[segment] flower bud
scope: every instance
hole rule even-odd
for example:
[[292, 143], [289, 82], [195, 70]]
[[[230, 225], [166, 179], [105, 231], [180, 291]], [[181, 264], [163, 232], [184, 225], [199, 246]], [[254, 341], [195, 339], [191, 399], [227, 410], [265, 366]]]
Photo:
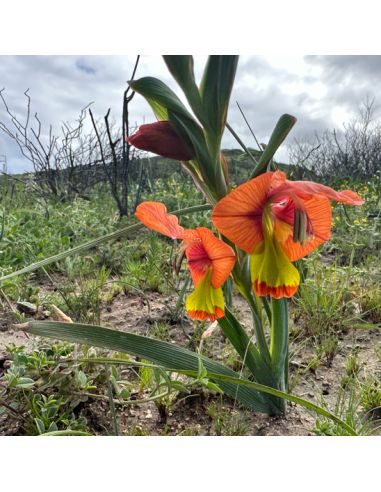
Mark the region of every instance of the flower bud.
[[156, 123], [141, 125], [137, 131], [131, 136], [126, 139], [130, 144], [142, 150], [148, 151], [159, 155], [165, 157], [182, 161], [187, 161], [192, 159], [195, 157], [195, 153], [191, 146], [187, 144], [181, 136], [177, 132], [174, 126], [168, 121], [157, 121]]

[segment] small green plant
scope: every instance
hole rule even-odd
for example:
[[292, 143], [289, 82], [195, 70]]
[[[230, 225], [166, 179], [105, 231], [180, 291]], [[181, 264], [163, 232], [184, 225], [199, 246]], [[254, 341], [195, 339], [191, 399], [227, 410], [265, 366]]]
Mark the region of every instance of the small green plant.
[[81, 276], [73, 283], [68, 283], [46, 298], [47, 303], [55, 304], [74, 320], [78, 322], [87, 323], [99, 324], [102, 304], [102, 292], [109, 278], [109, 272], [102, 266], [91, 278], [85, 278]]
[[169, 329], [169, 328], [168, 324], [164, 321], [155, 321], [150, 331], [150, 335], [155, 338], [160, 339], [158, 340], [168, 341], [170, 340]]
[[360, 304], [364, 319], [371, 321], [373, 323], [381, 323], [381, 290], [379, 285], [370, 288], [361, 296], [360, 300]]
[[172, 248], [167, 242], [151, 234], [143, 238], [145, 239], [139, 241], [134, 253], [127, 256], [122, 271], [122, 279], [124, 275], [130, 285], [138, 289], [156, 291], [160, 293], [168, 293], [170, 286], [173, 290], [174, 284], [172, 277], [172, 272], [171, 261], [167, 261], [168, 252], [172, 252]]
[[354, 350], [346, 356], [345, 363], [344, 365], [345, 369], [346, 375], [353, 378], [358, 375], [359, 372], [361, 367], [358, 356], [358, 349]]
[[125, 433], [126, 436], [149, 436], [149, 432], [144, 429], [141, 425], [136, 425], [131, 428], [126, 430]]
[[332, 363], [334, 358], [339, 351], [340, 347], [339, 341], [337, 335], [333, 333], [331, 334], [328, 333], [324, 338], [315, 340], [315, 348], [316, 354], [319, 359], [324, 361], [329, 367]]
[[312, 270], [312, 277], [306, 279], [305, 283], [301, 286], [299, 294], [295, 299], [294, 318], [302, 320], [304, 330], [307, 335], [312, 336], [319, 340], [326, 338], [329, 333], [336, 334], [347, 331], [355, 321], [361, 321], [360, 315], [356, 313], [356, 303], [353, 296], [351, 283], [354, 278], [354, 272], [353, 267], [338, 267], [335, 263], [328, 268], [321, 263], [319, 254], [315, 254], [303, 262]]
[[380, 380], [374, 377], [367, 377], [361, 386], [360, 393], [360, 402], [363, 409], [367, 412], [373, 416], [381, 417], [381, 384]]
[[222, 407], [222, 405], [215, 402], [212, 402], [207, 409], [207, 415], [211, 418], [214, 432], [218, 436], [244, 436], [249, 434], [250, 428], [250, 421], [245, 415], [235, 414], [232, 415], [231, 411]]
[[30, 418], [33, 422], [33, 426], [31, 429], [29, 424], [27, 424], [28, 434], [43, 434], [57, 431], [63, 427], [67, 430], [80, 431], [85, 431], [87, 422], [84, 417], [77, 419], [68, 413], [63, 398], [57, 398], [52, 395], [47, 396], [42, 394], [35, 394], [37, 395], [32, 395], [29, 401]]
[[65, 358], [73, 352], [73, 346], [68, 344], [53, 344], [28, 353], [25, 348], [10, 344], [6, 349], [11, 363], [0, 379], [2, 390], [0, 394], [0, 400], [8, 403], [3, 408], [3, 412], [10, 408], [17, 409], [17, 414], [24, 433], [28, 435], [33, 435], [61, 431], [87, 431], [86, 419], [81, 414], [74, 414], [75, 409], [82, 400], [74, 395], [76, 389], [83, 391], [95, 388], [91, 383], [92, 377], [76, 365], [66, 365]]
[[[339, 390], [334, 410], [334, 414], [355, 430], [358, 435], [381, 435], [381, 428], [377, 423], [369, 420], [362, 410], [360, 397], [356, 384], [350, 384], [345, 389], [341, 388]], [[324, 417], [319, 416], [315, 421], [313, 431], [316, 435], [323, 436], [345, 436], [350, 435], [343, 427]], [[321, 405], [327, 407], [323, 399]]]

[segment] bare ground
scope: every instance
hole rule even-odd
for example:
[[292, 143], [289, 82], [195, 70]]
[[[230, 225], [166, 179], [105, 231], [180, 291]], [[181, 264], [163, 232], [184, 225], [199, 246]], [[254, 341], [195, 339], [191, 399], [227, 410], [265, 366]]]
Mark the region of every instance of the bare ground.
[[[240, 408], [233, 400], [206, 394], [193, 396], [177, 402], [165, 417], [153, 402], [125, 407], [118, 407], [120, 434], [167, 435], [191, 434], [202, 435], [217, 435], [221, 432], [232, 432], [250, 435], [312, 435], [312, 430], [316, 415], [299, 406], [290, 405], [286, 418], [271, 418], [264, 414], [249, 412]], [[340, 379], [343, 374], [346, 355], [354, 349], [358, 349], [358, 355], [363, 373], [370, 375], [379, 374], [381, 370], [380, 360], [375, 351], [380, 345], [381, 334], [379, 330], [359, 330], [353, 329], [341, 336], [338, 352], [331, 364], [321, 365], [315, 370], [299, 375], [296, 369], [307, 365], [313, 349], [306, 347], [301, 353], [297, 352], [291, 361], [291, 380], [296, 384], [291, 392], [320, 405], [322, 396], [329, 409], [333, 411], [340, 386]], [[187, 346], [194, 330], [193, 324], [185, 318], [181, 324], [173, 315], [176, 298], [172, 296], [164, 296], [157, 293], [147, 293], [148, 300], [138, 295], [129, 293], [118, 295], [102, 309], [101, 325], [119, 330], [138, 333], [149, 336], [155, 335], [155, 322], [166, 322], [170, 327], [168, 331], [169, 341]], [[0, 313], [0, 358], [5, 352], [6, 345], [13, 343], [32, 349], [37, 347], [37, 340], [13, 329], [15, 319], [12, 313]], [[107, 402], [89, 399], [84, 406], [83, 411], [96, 434], [112, 434], [110, 415]], [[221, 333], [217, 330], [208, 341], [208, 346], [214, 358], [220, 359], [225, 342]], [[235, 301], [236, 313], [242, 323], [250, 327], [250, 314], [245, 303], [238, 297]], [[210, 416], [211, 403], [218, 412], [220, 427], [216, 423], [216, 419]], [[291, 353], [294, 347], [291, 341]]]

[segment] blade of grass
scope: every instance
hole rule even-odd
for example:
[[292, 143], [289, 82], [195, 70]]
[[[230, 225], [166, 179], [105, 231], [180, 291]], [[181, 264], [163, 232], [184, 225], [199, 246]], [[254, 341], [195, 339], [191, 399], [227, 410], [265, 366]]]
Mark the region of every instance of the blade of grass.
[[255, 165], [257, 166], [258, 164], [258, 162], [245, 145], [238, 135], [227, 121], [226, 123], [226, 127], [230, 132], [236, 140], [238, 143], [247, 154]]

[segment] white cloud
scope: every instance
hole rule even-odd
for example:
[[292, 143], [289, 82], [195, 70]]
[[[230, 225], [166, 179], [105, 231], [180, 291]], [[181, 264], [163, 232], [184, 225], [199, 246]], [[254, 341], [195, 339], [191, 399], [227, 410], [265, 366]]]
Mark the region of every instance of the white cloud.
[[[299, 119], [289, 139], [322, 131], [328, 127], [339, 126], [355, 113], [360, 103], [368, 95], [377, 94], [381, 88], [381, 57], [326, 56], [322, 57], [282, 56], [241, 56], [229, 112], [229, 121], [247, 144], [254, 145], [252, 138], [236, 106], [236, 100], [240, 103], [259, 140], [266, 143], [280, 115], [286, 112], [293, 114]], [[102, 118], [109, 108], [114, 119], [120, 121], [122, 95], [132, 71], [136, 56], [0, 56], [0, 88], [5, 87], [5, 94], [10, 107], [22, 119], [25, 114], [25, 99], [22, 93], [28, 88], [32, 101], [32, 111], [38, 113], [46, 132], [50, 123], [57, 131], [63, 121], [74, 121], [82, 108], [93, 101], [93, 113]], [[137, 78], [148, 75], [159, 77], [180, 95], [179, 91], [160, 56], [142, 56], [137, 73]], [[0, 132], [0, 154], [7, 154], [9, 169], [20, 172], [28, 167], [17, 148], [4, 134]], [[131, 106], [131, 124], [153, 121], [154, 117], [151, 110], [142, 97], [136, 95]], [[195, 61], [196, 80], [200, 80], [206, 56], [196, 56]], [[227, 147], [238, 147], [234, 139], [227, 131], [222, 144]], [[287, 159], [286, 147], [277, 156], [282, 159]], [[1, 107], [0, 121], [6, 121], [6, 115]]]

